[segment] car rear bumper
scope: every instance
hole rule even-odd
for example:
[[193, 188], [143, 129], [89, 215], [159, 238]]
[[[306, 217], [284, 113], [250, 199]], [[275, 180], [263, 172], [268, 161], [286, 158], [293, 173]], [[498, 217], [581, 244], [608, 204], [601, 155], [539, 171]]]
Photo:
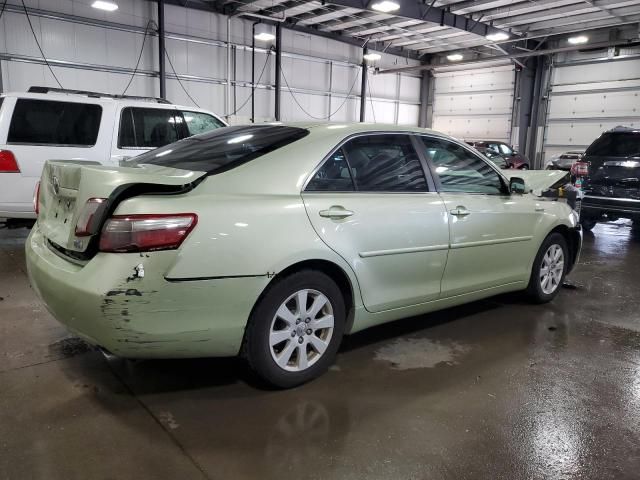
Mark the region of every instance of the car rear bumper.
[[[63, 258], [51, 248], [36, 224], [27, 240], [26, 249], [27, 269], [32, 286], [55, 318], [80, 337], [117, 355], [130, 358], [164, 358], [222, 356], [233, 356], [239, 353], [247, 320], [256, 300], [268, 282], [267, 277], [235, 278], [174, 282], [166, 281], [163, 275], [177, 258], [176, 251], [152, 252], [145, 254], [98, 254], [85, 265], [78, 265]], [[145, 278], [134, 278], [134, 268], [142, 262], [144, 266]]]
[[604, 197], [585, 195], [582, 201], [581, 210], [584, 215], [599, 216], [606, 214], [612, 214], [623, 217], [636, 217], [640, 216], [640, 200], [621, 198]]

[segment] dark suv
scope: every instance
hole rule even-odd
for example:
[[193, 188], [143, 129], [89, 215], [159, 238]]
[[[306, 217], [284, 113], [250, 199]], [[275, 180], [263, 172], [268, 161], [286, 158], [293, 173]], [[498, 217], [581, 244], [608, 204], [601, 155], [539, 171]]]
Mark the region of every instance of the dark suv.
[[507, 168], [524, 169], [529, 169], [530, 167], [527, 157], [517, 152], [509, 145], [501, 141], [488, 140], [484, 141], [467, 141], [468, 144], [476, 148], [484, 148], [494, 150], [497, 154], [502, 156], [507, 162], [508, 166]]
[[581, 222], [585, 230], [591, 230], [598, 221], [622, 218], [633, 219], [635, 228], [640, 226], [640, 129], [635, 129], [623, 127], [617, 127], [604, 133], [589, 146], [582, 160], [587, 165], [588, 171], [583, 183], [583, 189], [585, 196], [582, 202]]

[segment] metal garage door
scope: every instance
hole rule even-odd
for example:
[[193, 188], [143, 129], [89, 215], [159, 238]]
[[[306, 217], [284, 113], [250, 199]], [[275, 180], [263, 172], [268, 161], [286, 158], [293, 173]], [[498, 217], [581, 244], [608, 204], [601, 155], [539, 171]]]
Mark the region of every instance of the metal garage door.
[[434, 129], [464, 140], [491, 139], [509, 142], [511, 135], [515, 71], [512, 65], [507, 65], [443, 72], [435, 72], [433, 124]]
[[545, 129], [543, 154], [546, 162], [555, 154], [570, 150], [583, 150], [604, 131], [619, 125], [635, 127], [640, 127], [640, 58], [630, 56], [612, 60], [594, 60], [566, 63], [556, 63], [552, 70], [549, 107]]

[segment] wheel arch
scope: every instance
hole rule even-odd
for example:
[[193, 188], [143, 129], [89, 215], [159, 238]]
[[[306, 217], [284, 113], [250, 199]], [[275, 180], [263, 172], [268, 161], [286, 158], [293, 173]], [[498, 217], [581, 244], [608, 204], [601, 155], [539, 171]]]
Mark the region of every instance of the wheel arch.
[[569, 251], [570, 262], [567, 274], [572, 270], [577, 260], [580, 249], [581, 240], [580, 238], [580, 234], [575, 228], [571, 228], [561, 223], [552, 229], [547, 236], [553, 233], [559, 233], [565, 238]]

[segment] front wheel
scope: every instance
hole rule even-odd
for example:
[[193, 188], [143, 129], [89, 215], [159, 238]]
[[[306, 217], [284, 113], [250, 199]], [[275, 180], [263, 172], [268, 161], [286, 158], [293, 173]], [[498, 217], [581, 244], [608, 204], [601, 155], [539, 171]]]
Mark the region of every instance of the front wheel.
[[568, 268], [569, 263], [568, 247], [565, 239], [560, 233], [551, 233], [543, 242], [535, 258], [527, 290], [528, 295], [534, 303], [545, 303], [551, 301], [557, 294], [563, 282]]
[[255, 308], [248, 323], [243, 352], [252, 370], [263, 380], [273, 386], [281, 388], [290, 388], [309, 381], [319, 376], [333, 363], [343, 335], [345, 320], [345, 309], [343, 296], [339, 288], [331, 278], [322, 272], [314, 270], [303, 270], [276, 281], [259, 301]]

